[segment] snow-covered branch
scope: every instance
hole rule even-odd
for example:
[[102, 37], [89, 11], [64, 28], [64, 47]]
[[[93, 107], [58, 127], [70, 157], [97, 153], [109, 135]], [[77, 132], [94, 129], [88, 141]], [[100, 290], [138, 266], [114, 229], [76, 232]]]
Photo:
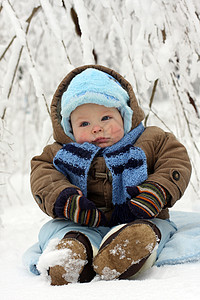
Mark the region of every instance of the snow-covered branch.
[[[53, 94], [62, 78], [73, 68], [80, 65], [94, 63], [105, 65], [114, 69], [126, 77], [132, 84], [139, 102], [146, 114], [145, 125], [157, 125], [168, 131], [173, 132], [186, 146], [190, 155], [194, 170], [192, 176], [191, 184], [196, 196], [200, 188], [200, 172], [197, 166], [200, 164], [200, 100], [200, 38], [200, 2], [196, 0], [179, 0], [175, 1], [161, 0], [149, 0], [145, 1], [135, 0], [99, 0], [70, 0], [54, 1], [48, 0], [26, 1], [3, 0], [0, 5], [1, 44], [0, 49], [1, 102], [0, 109], [3, 134], [0, 143], [5, 162], [4, 166], [10, 164], [10, 157], [13, 156], [12, 165], [16, 164], [18, 170], [22, 173], [28, 172], [30, 157], [42, 150], [42, 146], [51, 140], [51, 125], [49, 115], [49, 108]], [[12, 147], [4, 148], [12, 136]]]

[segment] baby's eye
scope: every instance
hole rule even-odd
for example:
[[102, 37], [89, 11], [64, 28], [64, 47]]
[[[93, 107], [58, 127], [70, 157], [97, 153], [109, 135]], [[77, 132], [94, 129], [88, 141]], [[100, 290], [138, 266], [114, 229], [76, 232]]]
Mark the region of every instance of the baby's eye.
[[108, 120], [112, 117], [108, 116], [104, 116], [103, 118], [102, 116], [102, 121]]
[[80, 127], [85, 127], [89, 125], [89, 122], [85, 122], [87, 121], [83, 122], [80, 124]]

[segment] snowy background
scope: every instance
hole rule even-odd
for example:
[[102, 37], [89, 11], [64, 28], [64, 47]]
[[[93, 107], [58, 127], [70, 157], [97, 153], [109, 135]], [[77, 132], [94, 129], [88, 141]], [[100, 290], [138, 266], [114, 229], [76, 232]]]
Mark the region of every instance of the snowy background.
[[21, 262], [21, 256], [26, 249], [37, 241], [37, 235], [40, 228], [49, 218], [42, 213], [36, 205], [31, 195], [29, 182], [30, 162], [31, 157], [41, 152], [44, 146], [52, 141], [52, 132], [49, 109], [53, 94], [59, 83], [68, 72], [79, 65], [94, 63], [100, 64], [113, 68], [131, 82], [139, 102], [146, 114], [145, 125], [157, 125], [167, 131], [172, 131], [187, 148], [193, 167], [193, 171], [190, 184], [182, 199], [175, 206], [173, 210], [200, 212], [200, 49], [200, 0], [143, 0], [61, 0], [29, 0], [0, 0], [0, 157], [0, 299], [61, 299], [65, 298], [76, 299], [123, 299], [178, 299], [199, 298], [200, 262], [173, 266], [154, 267], [135, 281], [118, 281], [108, 282], [95, 280], [87, 284], [76, 284], [60, 287], [52, 287], [46, 282], [26, 271]]

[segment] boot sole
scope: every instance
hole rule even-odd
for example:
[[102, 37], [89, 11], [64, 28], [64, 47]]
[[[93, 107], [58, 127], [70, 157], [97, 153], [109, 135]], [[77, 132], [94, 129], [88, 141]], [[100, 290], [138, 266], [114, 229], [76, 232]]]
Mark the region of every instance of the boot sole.
[[49, 275], [51, 278], [51, 285], [65, 285], [72, 282], [77, 282], [80, 275], [87, 261], [86, 262], [87, 256], [86, 249], [82, 243], [76, 240], [68, 238], [64, 239], [63, 239], [58, 243], [57, 248], [58, 250], [63, 249], [67, 249], [69, 253], [68, 258], [67, 260], [63, 262], [63, 266], [57, 265], [49, 268]]
[[108, 243], [105, 242], [100, 249], [99, 253], [97, 255], [94, 259], [93, 264], [95, 272], [100, 275], [102, 279], [109, 280], [118, 278], [121, 279], [129, 278], [138, 272], [144, 264], [147, 259], [151, 254], [157, 243], [157, 238], [155, 233], [151, 226], [147, 223], [148, 224], [142, 223], [135, 224], [129, 225], [131, 224], [126, 225], [116, 232], [111, 235], [108, 239]]

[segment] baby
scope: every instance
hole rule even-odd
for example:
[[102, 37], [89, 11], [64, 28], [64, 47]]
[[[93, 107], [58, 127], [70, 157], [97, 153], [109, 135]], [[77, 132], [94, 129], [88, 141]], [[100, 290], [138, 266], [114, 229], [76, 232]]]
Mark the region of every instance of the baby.
[[103, 66], [93, 65], [77, 68], [68, 74], [60, 84], [52, 100], [51, 113], [55, 143], [46, 147], [41, 155], [32, 158], [31, 186], [34, 197], [41, 209], [53, 218], [40, 229], [39, 242], [26, 252], [24, 258], [31, 271], [36, 274], [47, 273], [52, 285], [60, 285], [72, 282], [90, 282], [96, 274], [105, 280], [132, 278], [153, 265], [165, 244], [176, 230], [175, 224], [169, 220], [168, 208], [174, 205], [177, 200], [181, 198], [189, 182], [191, 171], [191, 166], [186, 149], [172, 134], [168, 133], [157, 127], [150, 127], [144, 128], [142, 124], [144, 113], [138, 104], [131, 86], [123, 77], [114, 71]]

